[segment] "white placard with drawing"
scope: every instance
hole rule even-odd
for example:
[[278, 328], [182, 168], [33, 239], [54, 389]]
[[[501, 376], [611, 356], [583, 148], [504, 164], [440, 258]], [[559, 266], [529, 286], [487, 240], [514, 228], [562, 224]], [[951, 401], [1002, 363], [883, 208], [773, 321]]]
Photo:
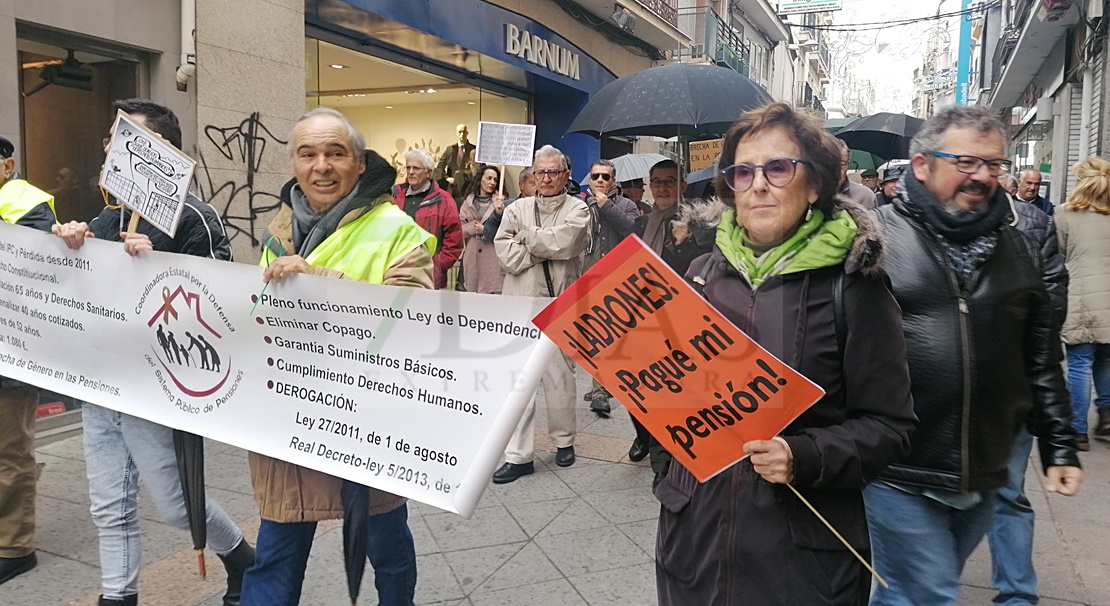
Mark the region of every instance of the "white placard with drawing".
[[531, 166], [533, 159], [536, 131], [536, 125], [502, 123], [480, 121], [478, 126], [477, 145], [475, 159], [478, 164], [520, 166]]
[[196, 162], [158, 135], [119, 110], [113, 128], [113, 133], [101, 173], [99, 185], [119, 201], [135, 211], [159, 230], [173, 237], [180, 218]]

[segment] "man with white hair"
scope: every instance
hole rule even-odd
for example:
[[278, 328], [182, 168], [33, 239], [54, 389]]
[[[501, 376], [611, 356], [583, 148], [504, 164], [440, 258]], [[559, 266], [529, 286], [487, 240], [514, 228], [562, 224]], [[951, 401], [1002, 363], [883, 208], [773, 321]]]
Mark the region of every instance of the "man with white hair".
[[426, 231], [436, 237], [437, 244], [434, 256], [434, 283], [436, 289], [446, 288], [448, 271], [461, 256], [463, 245], [462, 229], [457, 205], [451, 194], [444, 190], [431, 178], [434, 170], [432, 155], [423, 149], [413, 149], [404, 154], [406, 181], [393, 187], [394, 202], [411, 217]]
[[[531, 168], [537, 184], [535, 196], [520, 199], [504, 209], [501, 223], [494, 241], [496, 252], [505, 275], [503, 295], [556, 297], [582, 275], [582, 254], [586, 246], [591, 216], [584, 199], [564, 193], [570, 173], [565, 156], [556, 148], [546, 144], [537, 151]], [[574, 363], [561, 351], [553, 357], [544, 371], [542, 381], [547, 409], [548, 432], [557, 449], [556, 464], [566, 468], [576, 460], [573, 445], [576, 432], [576, 389]], [[500, 484], [512, 482], [534, 472], [534, 417], [535, 397], [533, 397], [508, 445], [505, 455], [506, 463], [493, 474], [493, 482]]]

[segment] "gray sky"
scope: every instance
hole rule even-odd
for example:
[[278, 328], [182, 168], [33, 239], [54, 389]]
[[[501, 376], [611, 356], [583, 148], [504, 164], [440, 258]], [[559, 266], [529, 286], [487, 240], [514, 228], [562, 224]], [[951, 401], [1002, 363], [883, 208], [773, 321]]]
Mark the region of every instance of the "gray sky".
[[[921, 65], [930, 31], [937, 22], [931, 21], [911, 25], [848, 33], [828, 32], [833, 65], [832, 84], [829, 88], [829, 106], [840, 106], [847, 79], [842, 76], [845, 69], [852, 70], [856, 79], [870, 79], [876, 87], [876, 97], [873, 111], [909, 112], [913, 93], [913, 70]], [[937, 14], [937, 0], [844, 0], [844, 9], [833, 13], [833, 25], [849, 25], [928, 16]], [[960, 10], [961, 0], [942, 0], [940, 8], [943, 13]], [[950, 28], [956, 27], [955, 19], [948, 19]]]

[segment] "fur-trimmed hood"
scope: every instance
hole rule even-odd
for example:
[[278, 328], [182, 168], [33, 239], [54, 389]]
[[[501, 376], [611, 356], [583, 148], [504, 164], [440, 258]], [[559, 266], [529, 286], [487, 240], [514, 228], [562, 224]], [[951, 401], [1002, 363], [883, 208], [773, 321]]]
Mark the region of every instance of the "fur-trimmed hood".
[[[842, 195], [837, 195], [834, 200], [833, 209], [847, 211], [857, 226], [857, 234], [845, 263], [845, 269], [848, 273], [859, 271], [865, 275], [872, 276], [879, 275], [883, 252], [882, 226], [875, 218], [873, 212]], [[683, 200], [675, 220], [687, 225], [691, 230], [716, 230], [722, 214], [727, 207], [719, 198]]]

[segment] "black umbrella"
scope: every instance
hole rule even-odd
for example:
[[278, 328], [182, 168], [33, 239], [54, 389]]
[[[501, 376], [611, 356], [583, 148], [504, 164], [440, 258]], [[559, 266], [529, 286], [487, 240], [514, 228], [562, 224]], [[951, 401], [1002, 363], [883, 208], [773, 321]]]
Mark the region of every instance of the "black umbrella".
[[197, 435], [177, 430], [173, 430], [173, 440], [178, 469], [193, 546], [197, 553], [199, 572], [202, 578], [206, 578], [206, 567], [204, 553], [207, 537], [207, 524], [203, 438]]
[[910, 141], [924, 123], [922, 119], [902, 114], [884, 112], [863, 117], [840, 129], [835, 136], [845, 141], [851, 149], [868, 152], [885, 160], [909, 158], [908, 150]]
[[567, 132], [587, 134], [596, 137], [629, 135], [669, 137], [714, 135], [724, 133], [742, 112], [771, 102], [772, 98], [756, 83], [732, 69], [710, 65], [674, 64], [646, 69], [610, 82], [593, 96], [572, 123]]
[[369, 529], [369, 503], [370, 491], [369, 487], [344, 479], [341, 488], [341, 497], [344, 509], [343, 540], [344, 564], [352, 606], [356, 606], [367, 558], [367, 544]]

